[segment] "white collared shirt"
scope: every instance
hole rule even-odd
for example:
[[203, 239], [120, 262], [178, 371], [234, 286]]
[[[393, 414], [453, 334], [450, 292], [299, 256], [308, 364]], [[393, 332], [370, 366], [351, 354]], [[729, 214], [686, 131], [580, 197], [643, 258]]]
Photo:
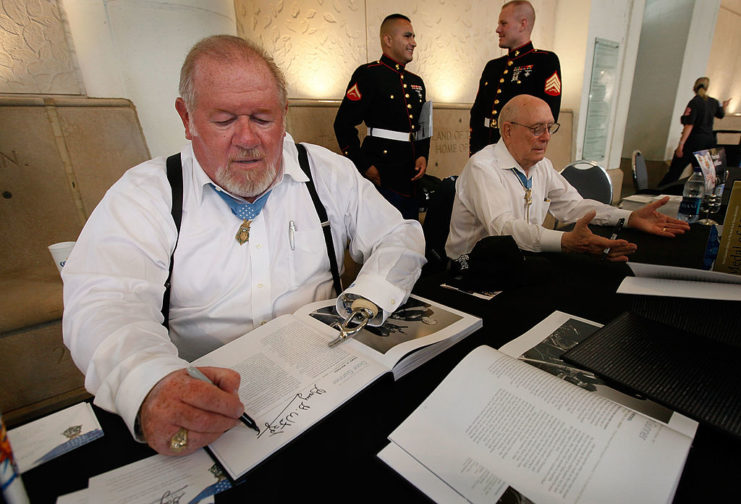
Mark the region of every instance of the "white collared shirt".
[[506, 148], [503, 141], [480, 150], [469, 159], [457, 181], [449, 234], [446, 244], [446, 255], [453, 259], [470, 252], [479, 240], [487, 236], [512, 235], [520, 249], [537, 252], [561, 250], [561, 239], [563, 232], [544, 228], [542, 225], [549, 211], [562, 222], [574, 222], [593, 209], [598, 212], [592, 223], [600, 225], [615, 224], [620, 217], [628, 218], [631, 213], [593, 200], [583, 199], [564, 177], [554, 169], [550, 161], [546, 157], [527, 171], [532, 180], [532, 204], [528, 207], [525, 198], [525, 189], [512, 169], [525, 173]]
[[[169, 372], [183, 368], [188, 362], [282, 314], [291, 313], [308, 302], [332, 297], [332, 278], [322, 229], [297, 159], [297, 148], [288, 134], [283, 147], [283, 177], [274, 187], [262, 212], [251, 223], [248, 242], [241, 246], [235, 238], [241, 222], [216, 192], [188, 146], [181, 152], [183, 171], [183, 213], [179, 237], [171, 216], [171, 189], [165, 174], [165, 158], [154, 159], [130, 169], [107, 193], [86, 224], [64, 269], [64, 339], [77, 365], [86, 374], [85, 383], [100, 407], [120, 414], [132, 430], [138, 408], [151, 387]], [[350, 161], [318, 146], [307, 145], [315, 186], [330, 220], [337, 262], [342, 269], [345, 243], [355, 261], [364, 264], [355, 282], [344, 292], [362, 295], [384, 310], [377, 324], [406, 300], [424, 265], [424, 240], [419, 222], [404, 219], [355, 168]], [[161, 305], [171, 254], [176, 242], [169, 317], [169, 334], [162, 324]], [[293, 221], [293, 248], [288, 229]]]

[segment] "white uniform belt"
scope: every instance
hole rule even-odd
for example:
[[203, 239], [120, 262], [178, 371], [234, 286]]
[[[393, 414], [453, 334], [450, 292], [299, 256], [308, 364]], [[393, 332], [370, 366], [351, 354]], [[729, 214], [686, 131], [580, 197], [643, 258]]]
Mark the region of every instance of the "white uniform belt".
[[496, 127], [496, 124], [492, 125], [492, 119], [488, 118], [485, 118], [484, 121], [484, 126], [487, 128], [492, 127]]
[[368, 136], [383, 138], [391, 140], [409, 142], [415, 139], [415, 133], [403, 132], [396, 131], [379, 128], [368, 128]]

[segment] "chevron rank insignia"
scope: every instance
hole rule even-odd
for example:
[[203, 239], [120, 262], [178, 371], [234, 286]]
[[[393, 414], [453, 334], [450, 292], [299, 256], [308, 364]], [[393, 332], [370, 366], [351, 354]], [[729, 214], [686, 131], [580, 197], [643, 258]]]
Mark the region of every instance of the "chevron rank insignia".
[[559, 78], [557, 72], [554, 72], [545, 82], [544, 92], [551, 96], [559, 96], [561, 93], [561, 83]]
[[350, 88], [349, 88], [346, 94], [347, 98], [352, 101], [357, 101], [361, 100], [362, 96], [361, 92], [359, 90], [357, 83], [356, 83]]

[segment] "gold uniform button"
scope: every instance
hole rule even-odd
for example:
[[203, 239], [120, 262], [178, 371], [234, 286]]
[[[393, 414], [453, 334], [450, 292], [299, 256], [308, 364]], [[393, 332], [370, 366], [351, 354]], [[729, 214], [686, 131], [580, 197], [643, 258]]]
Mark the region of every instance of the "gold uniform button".
[[412, 105], [411, 104], [407, 104], [407, 108], [410, 109], [412, 108]]
[[403, 88], [407, 88], [407, 84], [403, 84]]
[[501, 92], [501, 89], [497, 89], [497, 94], [501, 94], [502, 90]]
[[383, 154], [385, 155], [389, 152], [387, 150], [383, 150]]
[[517, 56], [519, 56], [520, 52], [519, 51], [515, 51], [514, 55]]
[[495, 99], [494, 102], [495, 106], [497, 104], [499, 104], [499, 100], [497, 99]]
[[504, 78], [500, 78], [499, 82], [502, 83], [504, 82]]
[[508, 66], [512, 66], [513, 65], [513, 61], [511, 60], [508, 61]]
[[494, 115], [496, 115], [498, 111], [497, 110], [493, 110], [492, 113]]
[[410, 95], [409, 94], [405, 94], [405, 98], [409, 98]]
[[413, 119], [413, 115], [411, 114], [409, 114], [409, 118], [412, 119]]
[[494, 118], [491, 122], [492, 127], [493, 126], [496, 126], [497, 122]]
[[390, 95], [390, 99], [394, 99], [394, 95], [392, 95], [394, 94]]
[[503, 73], [504, 75], [508, 74], [508, 69], [505, 69]]
[[519, 80], [517, 80], [517, 84], [521, 84], [521, 81]]
[[396, 64], [395, 67], [398, 71], [399, 69], [400, 68], [398, 64]]
[[404, 74], [400, 75], [400, 79], [404, 80], [402, 79], [404, 79], [404, 75], [402, 75]]
[[484, 86], [487, 86], [488, 85], [488, 81], [487, 80], [484, 84]]
[[415, 125], [412, 125], [411, 128], [413, 131], [415, 129]]

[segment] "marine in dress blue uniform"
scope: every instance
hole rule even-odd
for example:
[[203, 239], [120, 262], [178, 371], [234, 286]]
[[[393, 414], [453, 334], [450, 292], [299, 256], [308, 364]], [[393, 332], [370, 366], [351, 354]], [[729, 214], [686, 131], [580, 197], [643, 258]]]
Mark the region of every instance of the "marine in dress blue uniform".
[[554, 120], [558, 120], [562, 93], [560, 63], [556, 54], [549, 51], [535, 49], [530, 39], [535, 14], [529, 2], [514, 1], [504, 5], [500, 14], [497, 30], [500, 47], [509, 49], [508, 55], [489, 61], [483, 70], [476, 98], [470, 113], [470, 133], [469, 156], [488, 145], [497, 142], [501, 136], [498, 127], [498, 115], [506, 102], [516, 95], [527, 94], [543, 99], [550, 107]]
[[[380, 59], [363, 65], [356, 69], [350, 81], [334, 122], [334, 129], [342, 153], [353, 161], [358, 170], [375, 183], [382, 194], [401, 211], [405, 218], [418, 218], [418, 205], [414, 196], [414, 182], [424, 174], [430, 147], [430, 139], [417, 139], [420, 114], [426, 99], [426, 90], [422, 78], [406, 69], [406, 65], [411, 59], [414, 46], [414, 34], [406, 17], [389, 17], [384, 22], [390, 19], [400, 30], [400, 37], [406, 36], [406, 41], [395, 39], [381, 28], [381, 41], [384, 52]], [[367, 135], [361, 144], [357, 127], [363, 121], [367, 128]]]

